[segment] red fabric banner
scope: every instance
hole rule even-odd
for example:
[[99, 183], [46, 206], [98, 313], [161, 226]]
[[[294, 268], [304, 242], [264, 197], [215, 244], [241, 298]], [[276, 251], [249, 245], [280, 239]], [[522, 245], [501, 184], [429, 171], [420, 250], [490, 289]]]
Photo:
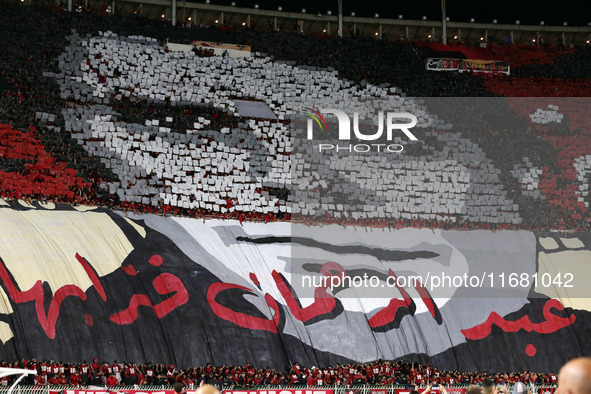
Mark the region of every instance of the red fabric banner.
[[[334, 394], [334, 390], [330, 389], [331, 390], [311, 389], [298, 390], [286, 389], [281, 389], [279, 390], [246, 390], [242, 391], [238, 390], [224, 390], [224, 394]], [[68, 394], [78, 394], [76, 393], [65, 393]]]
[[131, 390], [125, 389], [114, 389], [112, 390], [64, 390], [63, 393], [66, 394], [115, 394], [113, 393], [122, 394], [174, 394], [174, 390], [169, 390], [147, 391], [136, 390], [130, 389]]
[[[448, 394], [465, 394], [466, 388], [460, 388], [446, 387]], [[396, 389], [394, 394], [409, 394], [411, 390], [412, 389]], [[432, 388], [431, 392], [434, 393], [439, 394], [440, 392], [438, 388]], [[423, 389], [419, 389], [420, 392]]]

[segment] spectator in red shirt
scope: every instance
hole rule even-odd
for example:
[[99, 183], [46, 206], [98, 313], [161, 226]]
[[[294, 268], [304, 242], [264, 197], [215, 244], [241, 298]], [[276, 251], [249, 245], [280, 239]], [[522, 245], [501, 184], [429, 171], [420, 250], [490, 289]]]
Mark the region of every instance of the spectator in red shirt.
[[118, 382], [116, 378], [113, 374], [111, 374], [107, 377], [106, 381], [106, 385], [109, 387], [113, 387], [118, 385]]
[[174, 376], [176, 371], [173, 364], [170, 364], [169, 368], [167, 370], [166, 375], [168, 382], [169, 385], [173, 385], [175, 382], [175, 376]]
[[270, 380], [269, 384], [274, 385], [279, 385], [281, 382], [281, 380], [278, 374], [274, 374], [272, 378]]
[[87, 364], [86, 360], [85, 359], [80, 367], [81, 384], [83, 385], [87, 385], [90, 379], [91, 373], [90, 374], [91, 369]]
[[81, 379], [80, 375], [76, 372], [73, 373], [75, 374], [71, 374], [69, 380], [70, 385], [74, 386], [78, 386], [80, 383]]
[[93, 361], [92, 365], [91, 365], [93, 373], [95, 371], [98, 371], [100, 369], [100, 365], [97, 358], [94, 358]]
[[57, 379], [58, 384], [60, 385], [64, 385], [68, 382], [67, 381], [66, 377], [62, 374], [60, 373]]
[[53, 376], [49, 379], [48, 384], [51, 385], [59, 385], [59, 383], [58, 376]]
[[153, 366], [149, 363], [148, 364], [145, 371], [145, 376], [147, 384], [150, 385], [154, 384], [155, 376], [155, 371]]
[[47, 384], [47, 382], [45, 380], [45, 376], [41, 375], [34, 375], [34, 385], [37, 386], [42, 386]]

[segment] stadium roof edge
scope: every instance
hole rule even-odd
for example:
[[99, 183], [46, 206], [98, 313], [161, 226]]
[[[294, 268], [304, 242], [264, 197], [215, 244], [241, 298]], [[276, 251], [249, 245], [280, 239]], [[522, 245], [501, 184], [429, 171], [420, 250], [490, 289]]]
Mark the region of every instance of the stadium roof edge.
[[[334, 15], [323, 15], [312, 13], [280, 11], [192, 2], [177, 1], [177, 21], [180, 26], [190, 20], [192, 24], [213, 25], [222, 18], [221, 23], [239, 26], [248, 19], [248, 23], [265, 28], [269, 25], [292, 23], [306, 33], [316, 33], [337, 34], [338, 17]], [[539, 36], [547, 43], [555, 43], [561, 39], [563, 43], [579, 45], [587, 43], [591, 38], [591, 26], [563, 26], [459, 22], [451, 21], [447, 23], [448, 41], [456, 40], [466, 42], [488, 41], [491, 36], [498, 42], [507, 42], [510, 36], [513, 43], [532, 43], [532, 35]], [[416, 40], [426, 40], [441, 37], [442, 20], [420, 20], [343, 16], [343, 30], [345, 37], [351, 31], [357, 30], [360, 36], [376, 36], [390, 38], [406, 38]], [[172, 16], [170, 0], [114, 0], [112, 4], [116, 13], [133, 13], [141, 4], [142, 14], [150, 18], [160, 19], [163, 13], [168, 21]], [[89, 5], [94, 7], [105, 4], [104, 0], [88, 0]]]

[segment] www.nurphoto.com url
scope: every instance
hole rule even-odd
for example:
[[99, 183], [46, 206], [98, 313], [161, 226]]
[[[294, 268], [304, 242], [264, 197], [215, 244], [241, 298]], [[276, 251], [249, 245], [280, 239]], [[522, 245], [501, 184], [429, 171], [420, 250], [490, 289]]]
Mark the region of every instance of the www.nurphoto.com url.
[[367, 274], [350, 276], [345, 274], [320, 277], [309, 275], [302, 275], [301, 280], [302, 286], [310, 288], [324, 287], [331, 290], [342, 287], [357, 288], [399, 288], [421, 286], [432, 291], [439, 288], [518, 288], [543, 287], [553, 287], [574, 288], [574, 276], [571, 272], [553, 274], [547, 273], [526, 273], [484, 272], [479, 275], [470, 275], [466, 273], [459, 275], [450, 275], [442, 272], [419, 275], [398, 276], [390, 275], [386, 279]]

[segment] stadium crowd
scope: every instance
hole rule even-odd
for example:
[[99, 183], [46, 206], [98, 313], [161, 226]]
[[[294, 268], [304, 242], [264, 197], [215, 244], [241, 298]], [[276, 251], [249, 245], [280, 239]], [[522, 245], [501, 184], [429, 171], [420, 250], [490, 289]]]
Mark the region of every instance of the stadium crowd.
[[430, 72], [425, 69], [424, 59], [411, 42], [395, 40], [377, 40], [370, 38], [345, 38], [339, 39], [289, 33], [278, 33], [270, 31], [255, 31], [247, 29], [242, 29], [233, 33], [233, 37], [238, 43], [251, 46], [254, 51], [260, 51], [280, 59], [293, 61], [299, 64], [322, 68], [334, 68], [343, 77], [357, 82], [363, 85], [368, 83], [378, 85], [399, 87], [411, 97], [485, 97], [494, 95], [485, 90], [481, 83], [481, 77], [462, 73], [446, 73]]
[[[290, 112], [280, 98], [288, 92], [317, 94], [336, 85], [333, 95], [347, 96], [354, 90], [363, 98], [395, 98], [402, 93], [411, 96], [492, 96], [479, 75], [427, 72], [420, 52], [411, 42], [354, 38], [341, 39], [237, 28], [228, 39], [250, 45], [258, 55], [249, 63], [215, 57], [200, 60], [201, 72], [205, 72], [206, 90], [188, 91], [207, 105], [191, 105], [167, 95], [173, 87], [188, 88], [184, 78], [169, 80], [151, 73], [155, 86], [166, 86], [145, 100], [136, 93], [147, 86], [118, 86], [135, 63], [112, 57], [106, 49], [137, 49], [137, 43], [152, 35], [159, 23], [138, 17], [105, 17], [5, 2], [0, 7], [2, 42], [0, 107], [1, 141], [7, 152], [0, 159], [0, 170], [10, 175], [0, 191], [4, 198], [61, 203], [76, 202], [151, 213], [268, 221], [292, 218], [286, 206], [290, 198], [290, 169], [285, 166], [290, 141], [283, 139], [289, 124], [285, 119], [269, 120], [247, 118], [228, 111], [235, 99], [265, 101], [280, 114]], [[508, 129], [498, 126], [480, 132], [468, 131], [445, 140], [429, 134], [424, 144], [407, 147], [413, 161], [441, 160], [445, 167], [450, 159], [462, 165], [431, 169], [435, 177], [448, 177], [448, 173], [469, 168], [472, 194], [462, 197], [466, 174], [450, 180], [441, 188], [415, 176], [422, 170], [409, 161], [397, 169], [410, 179], [406, 189], [388, 189], [393, 196], [417, 192], [425, 205], [433, 206], [433, 196], [440, 190], [447, 192], [436, 211], [411, 206], [403, 200], [387, 215], [342, 217], [330, 212], [320, 218], [326, 222], [376, 227], [424, 227], [504, 229], [520, 228], [546, 230], [551, 228], [585, 230], [589, 229], [587, 160], [584, 154], [572, 158], [579, 163], [578, 174], [556, 164], [547, 144], [527, 128]], [[554, 64], [525, 65], [515, 70], [517, 77], [588, 78], [589, 50], [584, 49], [556, 57]], [[148, 173], [148, 167], [162, 156], [183, 158], [182, 149], [203, 149], [197, 171], [163, 162], [161, 180]], [[78, 40], [105, 52], [87, 59], [86, 70], [68, 68], [81, 52], [72, 42]], [[176, 64], [187, 60], [157, 47], [153, 39], [143, 50], [156, 60]], [[542, 185], [572, 192], [575, 201], [545, 199]], [[238, 157], [252, 168], [235, 184], [236, 164], [220, 172], [221, 166]], [[112, 146], [116, 153], [107, 153], [106, 146], [117, 138], [107, 138], [104, 127], [111, 127], [131, 142]], [[13, 134], [26, 132], [33, 150], [16, 155], [21, 140]], [[74, 169], [73, 181], [60, 188], [60, 169]], [[206, 196], [201, 200], [182, 197], [187, 184], [194, 195], [196, 186]], [[116, 122], [99, 121], [89, 127], [85, 116], [108, 117], [117, 114]], [[34, 163], [40, 146], [54, 161]], [[259, 79], [241, 79], [236, 73], [241, 67], [247, 77], [266, 69]], [[310, 193], [310, 199], [326, 197], [326, 185]], [[301, 66], [307, 82], [297, 82], [296, 66]], [[187, 132], [196, 124], [211, 130], [196, 131], [190, 139]], [[464, 211], [447, 208], [464, 204], [472, 207]], [[237, 92], [252, 89], [252, 96], [240, 97]], [[458, 148], [439, 150], [445, 142]], [[555, 127], [550, 134], [569, 133]], [[301, 220], [318, 221], [319, 216], [305, 217]], [[255, 157], [258, 162], [248, 162], [244, 156]], [[500, 216], [498, 208], [509, 209]], [[265, 79], [273, 88], [264, 88]], [[228, 188], [218, 191], [222, 182]], [[141, 133], [150, 134], [147, 142]], [[243, 189], [240, 195], [231, 188]], [[205, 153], [215, 155], [206, 160]], [[585, 145], [581, 140], [575, 148]]]
[[[1, 362], [0, 367], [7, 367], [32, 369], [37, 371], [37, 375], [30, 376], [21, 384], [82, 386], [93, 385], [119, 386], [150, 385], [172, 385], [176, 382], [181, 382], [190, 387], [198, 387], [202, 381], [222, 387], [249, 387], [271, 385], [293, 386], [354, 385], [411, 385], [424, 386], [429, 384], [458, 385], [478, 384], [490, 379], [498, 383], [512, 384], [519, 382], [540, 385], [557, 383], [557, 376], [553, 373], [538, 373], [526, 371], [515, 373], [501, 373], [446, 371], [427, 365], [402, 360], [396, 361], [379, 361], [363, 364], [337, 364], [333, 366], [300, 366], [296, 361], [289, 371], [277, 371], [268, 367], [258, 368], [248, 363], [243, 366], [214, 366], [210, 364], [200, 367], [177, 369], [174, 365], [150, 364], [137, 364], [125, 362], [99, 362], [96, 357], [92, 362], [66, 363], [51, 361], [24, 360], [11, 363]], [[1, 385], [8, 385], [14, 377], [5, 377], [0, 379]]]

